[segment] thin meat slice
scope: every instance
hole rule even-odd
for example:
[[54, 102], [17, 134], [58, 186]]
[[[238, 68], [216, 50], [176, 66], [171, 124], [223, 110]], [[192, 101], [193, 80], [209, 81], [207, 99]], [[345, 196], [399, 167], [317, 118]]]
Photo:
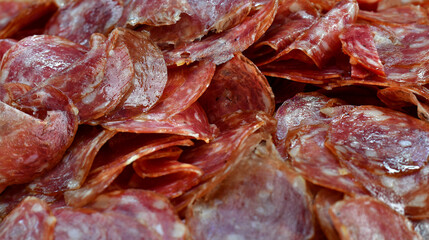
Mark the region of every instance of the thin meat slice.
[[142, 135], [136, 136], [130, 140], [125, 140], [108, 148], [103, 152], [99, 153], [99, 165], [95, 164], [91, 170], [84, 184], [79, 189], [66, 191], [64, 195], [65, 200], [68, 205], [79, 207], [88, 203], [94, 199], [110, 185], [123, 170], [126, 166], [131, 164], [138, 159], [146, 155], [162, 149], [174, 146], [189, 146], [194, 143], [186, 137], [170, 135], [147, 135]]
[[207, 113], [210, 122], [213, 123], [225, 116], [240, 110], [245, 111], [264, 111], [268, 114], [273, 115], [275, 106], [274, 101], [274, 95], [265, 77], [253, 63], [241, 54], [237, 54], [234, 58], [223, 64], [217, 67], [215, 74], [206, 92], [200, 97], [199, 102]]
[[318, 10], [310, 0], [287, 0], [280, 4], [279, 2], [279, 8], [273, 23], [259, 41], [246, 50], [246, 56], [248, 56], [259, 66], [269, 63], [276, 58], [276, 54], [284, 50], [297, 38], [315, 23], [320, 16], [320, 14]]
[[170, 44], [179, 45], [201, 39], [203, 36], [207, 35], [210, 31], [218, 33], [231, 28], [242, 22], [250, 12], [252, 7], [252, 1], [246, 0], [238, 0], [234, 1], [224, 0], [202, 1], [194, 0], [187, 0], [188, 7], [186, 11], [181, 15], [179, 20], [173, 25], [153, 27], [145, 28], [152, 33], [151, 34], [152, 39], [157, 43], [161, 45]]
[[326, 145], [342, 162], [352, 162], [353, 165], [364, 167], [376, 173], [380, 171], [393, 174], [398, 173], [408, 173], [421, 169], [426, 165], [429, 154], [429, 127], [428, 123], [422, 121], [402, 113], [389, 109], [371, 106], [359, 106], [332, 121], [328, 133]]
[[278, 0], [272, 0], [263, 4], [265, 5], [254, 14], [246, 17], [245, 20], [238, 25], [227, 30], [221, 33], [210, 36], [198, 42], [196, 42], [168, 51], [166, 51], [164, 55], [167, 65], [175, 65], [179, 66], [206, 59], [213, 62], [218, 65], [227, 61], [234, 57], [234, 53], [243, 51], [255, 42], [268, 28], [271, 24], [275, 16], [278, 6]]
[[6, 38], [8, 39], [0, 39], [0, 59], [2, 59], [4, 55], [11, 47], [15, 45], [18, 41], [10, 38]]
[[71, 143], [76, 132], [78, 123], [77, 110], [66, 96], [58, 90], [50, 87], [30, 92], [19, 99], [15, 104], [21, 111], [0, 101], [0, 128], [2, 129], [0, 140], [1, 152], [6, 153], [0, 155], [0, 168], [1, 172], [0, 185], [6, 185], [26, 183], [49, 170], [61, 160], [62, 156]]
[[341, 201], [344, 197], [342, 193], [326, 189], [322, 189], [318, 191], [313, 204], [313, 210], [320, 225], [323, 232], [328, 240], [338, 240], [340, 239], [329, 214], [329, 210], [331, 206], [335, 204], [336, 202]]
[[203, 173], [201, 169], [193, 165], [179, 162], [178, 160], [182, 151], [179, 147], [173, 147], [172, 148], [168, 148], [143, 157], [133, 163], [133, 169], [140, 178], [138, 179], [132, 179], [130, 184], [131, 186], [145, 189], [157, 192], [167, 197], [172, 198], [182, 195], [185, 191], [198, 184]]
[[114, 213], [101, 213], [101, 212], [89, 209], [64, 207], [62, 208], [56, 208], [52, 210], [54, 216], [56, 217], [57, 221], [55, 228], [55, 239], [65, 240], [80, 239], [104, 239], [108, 240], [121, 239], [147, 239], [162, 240], [161, 236], [150, 230], [147, 226], [143, 225], [133, 218], [125, 215]]
[[48, 240], [53, 239], [54, 230], [56, 222], [55, 218], [52, 214], [48, 206], [44, 201], [34, 197], [28, 197], [21, 202], [2, 222], [0, 225], [0, 239], [11, 239]]
[[122, 15], [123, 9], [122, 1], [114, 0], [101, 0], [97, 1], [87, 0], [80, 0], [76, 1], [72, 1], [64, 7], [60, 9], [50, 20], [47, 25], [45, 31], [46, 34], [60, 36], [82, 45], [89, 46], [91, 34], [96, 33], [107, 34], [119, 20]]
[[[117, 28], [111, 34], [117, 34], [118, 42], [122, 44], [129, 53], [132, 63], [133, 70], [132, 85], [127, 93], [125, 98], [122, 98], [122, 102], [117, 106], [115, 110], [108, 114], [104, 119], [113, 120], [121, 120], [130, 118], [146, 112], [155, 106], [161, 97], [167, 82], [168, 77], [167, 72], [167, 67], [160, 49], [151, 41], [147, 32], [139, 32], [122, 28]], [[117, 63], [112, 62], [113, 66]], [[119, 74], [121, 72], [119, 68], [118, 70]]]
[[182, 223], [168, 199], [160, 195], [150, 191], [133, 189], [110, 192], [99, 196], [86, 208], [94, 209], [103, 213], [107, 213], [121, 214], [133, 218], [153, 232], [159, 235], [163, 239], [168, 240], [183, 239], [187, 239], [189, 233], [186, 225]]
[[[39, 85], [47, 79], [58, 74], [67, 68], [79, 59], [83, 57], [87, 50], [86, 48], [61, 37], [42, 35], [35, 35], [21, 40], [12, 46], [4, 55], [1, 65], [1, 73], [0, 82], [1, 84], [12, 83], [22, 83], [34, 87]], [[1, 97], [4, 101], [8, 99], [4, 92], [0, 90], [2, 95]]]
[[358, 197], [356, 198], [350, 198], [334, 204], [330, 210], [330, 214], [334, 223], [336, 229], [342, 239], [361, 239], [371, 237], [369, 238], [394, 239], [422, 239], [414, 230], [411, 222], [402, 215], [396, 212], [385, 204], [371, 197]]
[[270, 151], [275, 151], [274, 146], [269, 142], [259, 145], [254, 152], [250, 151], [239, 159], [237, 164], [223, 181], [216, 188], [203, 198], [198, 200], [189, 207], [186, 213], [186, 220], [192, 235], [196, 239], [311, 239], [314, 234], [313, 214], [311, 208], [311, 198], [307, 189], [304, 179], [286, 167], [283, 161]]
[[414, 5], [403, 5], [405, 6], [400, 6], [383, 10], [377, 12], [361, 10], [359, 12], [358, 18], [377, 23], [390, 25], [391, 24], [411, 24], [415, 23], [424, 24], [428, 24], [428, 18], [427, 11], [423, 7]]
[[114, 136], [116, 132], [111, 131], [99, 128], [82, 125], [79, 128], [75, 138], [72, 144], [64, 155], [62, 159], [53, 169], [31, 183], [28, 187], [31, 191], [50, 195], [69, 190], [77, 189], [82, 185], [90, 170], [94, 159], [99, 150], [108, 140]]
[[0, 26], [0, 38], [6, 38], [13, 37], [15, 33], [31, 24], [36, 21], [42, 18], [51, 14], [55, 11], [55, 6], [51, 0], [37, 0], [31, 1], [27, 0], [21, 1], [8, 0], [0, 1], [0, 19], [2, 19]]
[[[385, 76], [383, 65], [378, 55], [378, 54], [370, 27], [367, 25], [360, 25], [355, 24], [347, 27], [340, 35], [340, 39], [342, 44], [342, 48], [343, 52], [350, 56], [350, 63], [353, 65], [359, 65], [373, 72], [378, 75]], [[354, 76], [352, 71], [352, 77]]]
[[299, 37], [286, 49], [277, 55], [277, 59], [287, 59], [294, 58], [309, 63], [314, 63], [318, 68], [322, 68], [327, 62], [327, 61], [337, 53], [341, 46], [339, 38], [340, 33], [344, 29], [346, 25], [355, 22], [357, 17], [359, 7], [355, 0], [343, 0], [333, 8], [323, 17], [319, 21], [313, 25], [303, 34]]
[[295, 131], [289, 138], [290, 143], [288, 146], [288, 151], [293, 168], [311, 183], [351, 195], [361, 194], [365, 194], [366, 192], [365, 188], [359, 184], [350, 172], [340, 164], [337, 158], [324, 145], [326, 136], [330, 125], [324, 124], [319, 125], [312, 125], [301, 128]]
[[208, 142], [214, 138], [217, 133], [217, 129], [215, 125], [209, 124], [205, 111], [199, 104], [200, 103], [196, 102], [182, 112], [168, 118], [164, 119], [150, 118], [151, 115], [145, 116], [141, 115], [133, 119], [113, 121], [102, 124], [103, 127], [113, 131], [139, 133], [164, 133], [180, 135], [192, 137], [196, 139]]

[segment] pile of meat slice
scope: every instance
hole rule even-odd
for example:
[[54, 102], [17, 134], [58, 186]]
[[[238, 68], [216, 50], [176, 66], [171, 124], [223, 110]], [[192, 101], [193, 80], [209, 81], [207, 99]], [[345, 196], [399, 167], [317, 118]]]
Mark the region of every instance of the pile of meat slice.
[[0, 5], [0, 239], [298, 239], [429, 239], [429, 4], [423, 1], [360, 0], [72, 0], [4, 0]]

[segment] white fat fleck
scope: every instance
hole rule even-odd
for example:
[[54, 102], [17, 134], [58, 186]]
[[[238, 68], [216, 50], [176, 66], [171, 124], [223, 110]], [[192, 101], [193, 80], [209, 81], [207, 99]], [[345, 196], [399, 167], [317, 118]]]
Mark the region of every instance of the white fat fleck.
[[366, 58], [366, 61], [371, 65], [375, 66], [380, 65], [379, 63], [370, 58]]
[[328, 176], [337, 176], [339, 175], [338, 171], [331, 169], [322, 169], [322, 173]]
[[164, 234], [164, 232], [162, 227], [161, 224], [156, 224], [154, 227], [157, 233], [159, 233], [162, 237]]
[[383, 176], [381, 179], [382, 184], [386, 187], [389, 188], [393, 188], [395, 184], [394, 185], [395, 181], [394, 179], [387, 176]]
[[139, 155], [135, 155], [131, 157], [126, 161], [125, 165], [128, 165], [132, 163], [141, 157]]
[[365, 150], [365, 155], [369, 157], [378, 157], [378, 155], [376, 151], [372, 149], [369, 149]]
[[423, 41], [425, 42], [417, 42], [409, 45], [410, 48], [420, 48], [425, 47], [429, 45], [429, 42], [427, 41]]
[[176, 222], [174, 225], [172, 233], [172, 237], [177, 238], [181, 238], [185, 235], [186, 231], [186, 229], [185, 225], [179, 222]]
[[289, 155], [294, 158], [298, 158], [297, 157], [300, 151], [300, 147], [294, 147], [290, 150], [289, 151]]
[[33, 213], [34, 212], [39, 212], [43, 211], [43, 207], [39, 204], [34, 204], [31, 209]]
[[270, 191], [274, 190], [274, 188], [273, 184], [268, 182], [267, 184], [266, 182], [266, 188]]
[[134, 197], [132, 196], [123, 196], [122, 198], [121, 196], [120, 203], [124, 205], [129, 204], [135, 204], [140, 202]]
[[289, 10], [292, 12], [298, 12], [302, 10], [302, 6], [297, 2], [292, 3], [289, 7]]
[[258, 197], [262, 199], [268, 199], [269, 195], [270, 197], [270, 192], [266, 191], [261, 191], [258, 193]]
[[262, 215], [265, 215], [265, 209], [262, 207], [257, 207], [256, 210], [256, 212]]
[[234, 234], [230, 234], [226, 236], [226, 240], [245, 240], [245, 239], [242, 235]]
[[405, 148], [408, 147], [412, 146], [412, 143], [410, 141], [406, 140], [400, 140], [399, 143], [400, 146]]
[[153, 207], [154, 207], [158, 209], [162, 209], [166, 208], [167, 205], [164, 201], [158, 200], [153, 203]]
[[426, 199], [427, 201], [428, 194], [422, 194], [418, 195], [409, 202], [408, 203], [407, 205], [415, 207], [426, 207], [427, 203], [426, 205]]
[[336, 147], [335, 145], [335, 149], [339, 152], [344, 154], [348, 152], [347, 149], [342, 146], [337, 145]]
[[384, 121], [390, 119], [390, 116], [389, 116], [378, 110], [373, 109], [375, 110], [366, 110], [365, 109], [364, 114], [366, 117], [374, 119], [376, 121]]

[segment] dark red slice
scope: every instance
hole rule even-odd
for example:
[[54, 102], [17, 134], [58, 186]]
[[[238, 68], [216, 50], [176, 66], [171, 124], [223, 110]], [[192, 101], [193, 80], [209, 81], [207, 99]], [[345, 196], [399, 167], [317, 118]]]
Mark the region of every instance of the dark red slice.
[[340, 160], [340, 162], [351, 162], [352, 164], [366, 168], [376, 173], [379, 171], [393, 174], [398, 173], [409, 173], [420, 169], [426, 165], [429, 154], [429, 124], [405, 114], [390, 109], [371, 106], [359, 106], [332, 121], [328, 133], [326, 145]]
[[60, 36], [82, 45], [89, 46], [91, 34], [96, 33], [107, 34], [116, 24], [122, 15], [123, 9], [122, 1], [114, 0], [101, 0], [97, 1], [87, 0], [78, 0], [72, 2], [59, 10], [50, 20], [45, 30], [45, 34]]
[[42, 239], [44, 240], [53, 239], [54, 230], [56, 222], [55, 218], [52, 214], [48, 206], [44, 201], [34, 197], [28, 197], [21, 202], [0, 224], [0, 239]]
[[227, 30], [221, 33], [210, 36], [198, 42], [173, 49], [175, 50], [168, 51], [164, 54], [167, 65], [176, 65], [178, 66], [206, 59], [213, 62], [218, 65], [227, 61], [234, 57], [234, 53], [242, 51], [246, 49], [256, 41], [266, 31], [273, 21], [277, 8], [277, 0], [272, 0], [268, 2], [253, 15], [247, 16], [245, 20], [238, 25]]
[[259, 145], [253, 153], [249, 152], [238, 160], [238, 164], [232, 169], [227, 177], [211, 192], [203, 198], [198, 200], [189, 207], [186, 213], [186, 221], [190, 229], [191, 235], [196, 239], [311, 239], [314, 234], [313, 214], [311, 208], [311, 198], [305, 184], [305, 180], [287, 168], [285, 163], [270, 152], [275, 150], [273, 144], [268, 143]]
[[402, 215], [396, 212], [385, 204], [371, 197], [359, 197], [355, 198], [351, 198], [338, 202], [329, 210], [336, 229], [342, 239], [362, 239], [370, 236], [385, 239], [421, 239], [419, 235], [414, 231], [411, 222]]
[[94, 209], [106, 214], [112, 213], [115, 214], [119, 214], [133, 218], [153, 232], [159, 235], [163, 239], [167, 240], [182, 239], [187, 239], [189, 233], [186, 225], [182, 223], [170, 202], [165, 197], [150, 191], [131, 189], [127, 190], [110, 192], [99, 196], [91, 203], [86, 207]]
[[344, 197], [342, 193], [325, 189], [321, 189], [317, 194], [314, 200], [313, 207], [314, 212], [322, 230], [328, 240], [338, 240], [340, 239], [329, 214], [329, 210], [331, 206], [335, 204], [336, 202], [341, 201]]
[[240, 110], [245, 111], [264, 111], [271, 116], [274, 112], [274, 95], [265, 77], [253, 63], [241, 54], [237, 54], [234, 58], [223, 64], [217, 67], [215, 74], [206, 92], [200, 97], [199, 102], [207, 113], [210, 122], [213, 123], [225, 116]]
[[104, 145], [104, 143], [114, 136], [115, 132], [98, 128], [81, 125], [72, 144], [64, 155], [61, 161], [53, 169], [31, 183], [28, 187], [31, 191], [46, 194], [53, 194], [66, 191], [67, 190], [78, 189], [84, 182], [90, 170], [93, 161], [100, 148]]
[[11, 47], [15, 45], [18, 41], [13, 39], [8, 38], [6, 39], [0, 39], [0, 59], [2, 59], [4, 55]]

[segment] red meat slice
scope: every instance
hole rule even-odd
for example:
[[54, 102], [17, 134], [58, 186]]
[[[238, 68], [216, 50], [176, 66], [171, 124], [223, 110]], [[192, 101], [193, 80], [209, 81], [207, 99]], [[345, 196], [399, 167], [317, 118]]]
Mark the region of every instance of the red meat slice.
[[267, 142], [268, 146], [260, 145], [253, 153], [249, 152], [238, 160], [238, 164], [231, 170], [229, 175], [211, 192], [202, 199], [199, 199], [189, 207], [186, 213], [186, 220], [192, 235], [196, 239], [311, 239], [314, 234], [313, 214], [311, 208], [311, 198], [306, 187], [304, 179], [287, 168], [285, 163], [270, 152], [274, 150], [272, 143]]
[[387, 239], [421, 239], [419, 235], [414, 231], [411, 222], [407, 220], [404, 216], [396, 212], [388, 206], [381, 202], [371, 197], [359, 197], [357, 198], [351, 198], [338, 202], [331, 207], [330, 213], [336, 229], [342, 239], [359, 239], [366, 238], [370, 236]]
[[122, 1], [114, 0], [101, 0], [97, 1], [87, 0], [77, 0], [79, 1], [74, 1], [62, 8], [52, 17], [46, 27], [45, 32], [46, 34], [60, 36], [82, 45], [89, 46], [90, 42], [90, 38], [93, 33], [107, 34], [115, 25], [119, 20], [122, 15], [123, 9]]
[[0, 225], [0, 239], [29, 239], [33, 240], [40, 239], [46, 240], [53, 239], [54, 230], [56, 222], [55, 218], [52, 214], [47, 204], [43, 201], [34, 197], [28, 197], [21, 202], [2, 222]]
[[340, 239], [329, 214], [329, 210], [331, 206], [335, 204], [336, 202], [341, 201], [344, 197], [342, 193], [337, 192], [326, 189], [321, 189], [317, 194], [314, 200], [313, 208], [321, 228], [327, 239], [332, 240], [338, 240]]
[[413, 24], [411, 23], [428, 24], [428, 17], [427, 13], [425, 9], [419, 6], [411, 5], [406, 5], [392, 8], [390, 8], [377, 12], [361, 10], [359, 12], [358, 18], [362, 19], [376, 23], [391, 25], [398, 24]]
[[225, 116], [240, 110], [245, 111], [264, 111], [271, 116], [274, 112], [274, 95], [265, 77], [253, 63], [241, 54], [237, 54], [234, 58], [223, 64], [217, 67], [215, 74], [207, 90], [198, 101], [207, 113], [210, 122], [213, 123]]

